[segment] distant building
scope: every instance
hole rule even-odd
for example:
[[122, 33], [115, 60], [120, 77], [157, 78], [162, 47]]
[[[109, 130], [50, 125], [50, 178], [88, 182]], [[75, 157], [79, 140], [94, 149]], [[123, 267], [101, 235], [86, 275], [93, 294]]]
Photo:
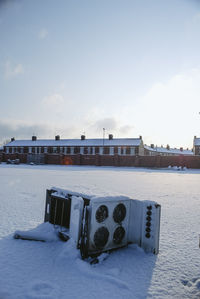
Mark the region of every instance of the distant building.
[[200, 155], [200, 138], [197, 138], [195, 135], [194, 137], [193, 146], [193, 150], [195, 155]]
[[186, 149], [188, 150], [186, 150], [182, 148], [178, 149], [174, 148], [170, 148], [169, 144], [166, 148], [162, 147], [158, 147], [153, 145], [155, 144], [151, 144], [151, 146], [144, 145], [144, 151], [145, 155], [150, 156], [162, 155], [163, 156], [188, 155], [194, 155], [193, 151]]
[[85, 135], [82, 135], [80, 139], [60, 139], [59, 135], [55, 136], [55, 139], [38, 139], [33, 135], [31, 140], [16, 140], [12, 137], [11, 141], [4, 146], [4, 150], [5, 154], [9, 155], [15, 154], [38, 155], [51, 154], [74, 155], [80, 154], [83, 155], [122, 155], [127, 156], [144, 155], [144, 147], [142, 137], [141, 135], [139, 138], [114, 138], [111, 133], [108, 138], [102, 139], [86, 139]]
[[0, 164], [2, 162], [2, 158], [3, 150], [3, 146], [0, 146]]

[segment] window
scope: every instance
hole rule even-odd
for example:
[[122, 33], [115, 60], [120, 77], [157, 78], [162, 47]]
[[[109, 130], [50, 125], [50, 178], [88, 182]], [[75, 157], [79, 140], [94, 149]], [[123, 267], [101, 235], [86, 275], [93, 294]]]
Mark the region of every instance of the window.
[[99, 154], [99, 147], [95, 147], [95, 154]]
[[80, 152], [80, 147], [75, 147], [74, 150], [74, 154], [79, 154]]
[[84, 147], [84, 154], [86, 154], [87, 156], [88, 152], [88, 148], [86, 147]]
[[92, 152], [92, 147], [88, 147], [88, 154], [90, 154], [91, 156]]
[[71, 153], [70, 148], [71, 147], [67, 147], [67, 154], [70, 154]]
[[53, 152], [53, 148], [52, 147], [48, 147], [48, 153], [52, 153]]
[[109, 153], [109, 147], [104, 147], [103, 149], [103, 153], [104, 155], [108, 155]]
[[118, 154], [118, 147], [114, 147], [114, 154]]
[[135, 155], [135, 147], [131, 147], [131, 155]]
[[127, 147], [126, 150], [126, 154], [129, 155], [131, 154], [130, 147]]
[[28, 153], [28, 147], [24, 147], [24, 153]]

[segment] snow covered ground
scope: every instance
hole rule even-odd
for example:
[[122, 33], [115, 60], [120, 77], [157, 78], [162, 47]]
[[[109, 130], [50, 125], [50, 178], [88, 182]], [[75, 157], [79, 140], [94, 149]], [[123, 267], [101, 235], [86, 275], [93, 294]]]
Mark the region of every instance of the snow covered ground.
[[[48, 299], [77, 298], [110, 298], [200, 298], [200, 253], [199, 244], [200, 222], [200, 170], [194, 170], [178, 171], [173, 169], [165, 170], [157, 170], [130, 168], [65, 166], [45, 166], [11, 165], [0, 164], [0, 299], [15, 299], [44, 298]], [[13, 239], [13, 232], [17, 230], [28, 230], [43, 222], [46, 189], [53, 186], [64, 188], [83, 193], [102, 195], [126, 195], [140, 200], [148, 199], [156, 201], [162, 205], [161, 217], [160, 254], [156, 256], [146, 253], [141, 249], [133, 245], [112, 253], [105, 261], [96, 265], [91, 265], [81, 259], [71, 240], [66, 243], [59, 241], [53, 241], [44, 243], [18, 240]]]

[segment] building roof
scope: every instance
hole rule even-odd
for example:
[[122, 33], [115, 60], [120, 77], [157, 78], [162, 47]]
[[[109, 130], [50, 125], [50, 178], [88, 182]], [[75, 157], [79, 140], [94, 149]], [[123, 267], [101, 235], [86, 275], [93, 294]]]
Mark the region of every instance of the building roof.
[[194, 153], [190, 150], [182, 150], [174, 148], [166, 149], [168, 148], [160, 147], [155, 147], [153, 148], [149, 146], [145, 145], [144, 148], [152, 152], [156, 152], [166, 154], [187, 155], [193, 155]]
[[54, 147], [59, 146], [103, 146], [104, 143], [104, 146], [138, 146], [141, 144], [142, 140], [139, 138], [114, 138], [110, 140], [108, 139], [104, 139], [100, 138], [98, 139], [87, 139], [83, 140], [79, 139], [62, 139], [58, 140], [50, 139], [40, 139], [35, 141], [29, 140], [18, 140], [12, 141], [5, 145], [8, 147], [13, 147], [22, 146], [20, 147], [29, 146], [39, 146], [37, 147], [44, 146], [50, 146]]
[[194, 138], [194, 146], [200, 146], [200, 138]]

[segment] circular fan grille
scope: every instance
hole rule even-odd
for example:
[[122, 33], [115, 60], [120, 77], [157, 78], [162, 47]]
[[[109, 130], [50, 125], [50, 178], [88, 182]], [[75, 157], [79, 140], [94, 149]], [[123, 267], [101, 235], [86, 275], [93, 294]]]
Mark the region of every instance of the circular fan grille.
[[107, 228], [105, 227], [101, 227], [95, 232], [94, 237], [94, 243], [97, 249], [103, 249], [103, 248], [106, 244], [108, 240], [109, 234], [109, 232]]
[[113, 214], [113, 218], [115, 222], [120, 223], [123, 221], [126, 215], [126, 208], [124, 204], [118, 204], [115, 208]]
[[117, 228], [114, 233], [113, 238], [113, 242], [118, 245], [119, 244], [121, 243], [125, 235], [125, 231], [123, 227], [121, 226]]
[[102, 205], [97, 209], [96, 214], [96, 218], [97, 222], [101, 223], [102, 222], [108, 217], [108, 210], [107, 206], [103, 205]]

